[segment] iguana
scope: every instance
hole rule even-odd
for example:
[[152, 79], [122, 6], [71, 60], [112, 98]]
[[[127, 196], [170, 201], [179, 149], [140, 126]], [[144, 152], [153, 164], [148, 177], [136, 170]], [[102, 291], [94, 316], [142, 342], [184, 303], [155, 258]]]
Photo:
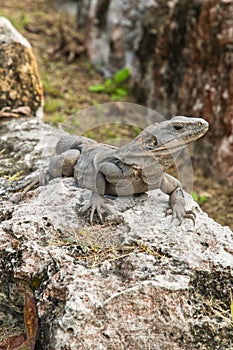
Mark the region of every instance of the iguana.
[[143, 130], [138, 136], [127, 144], [121, 147], [116, 147], [109, 145], [100, 143], [82, 136], [76, 136], [70, 135], [62, 137], [58, 142], [56, 146], [56, 156], [52, 157], [47, 170], [40, 175], [26, 187], [22, 193], [23, 195], [35, 185], [46, 185], [51, 179], [59, 177], [74, 177], [79, 188], [91, 189], [92, 193], [89, 203], [84, 206], [83, 213], [91, 207], [90, 222], [93, 222], [94, 213], [96, 212], [101, 222], [103, 222], [102, 209], [106, 209], [107, 206], [103, 195], [124, 196], [143, 193], [149, 190], [160, 188], [162, 191], [170, 196], [170, 211], [172, 215], [172, 219], [176, 218], [181, 222], [183, 218], [191, 218], [194, 222], [195, 214], [191, 211], [186, 211], [184, 194], [181, 183], [177, 179], [170, 175], [165, 173], [165, 170], [172, 165], [182, 149], [205, 134], [208, 129], [208, 122], [201, 118], [197, 118], [181, 116], [176, 116], [171, 119], [150, 125]]

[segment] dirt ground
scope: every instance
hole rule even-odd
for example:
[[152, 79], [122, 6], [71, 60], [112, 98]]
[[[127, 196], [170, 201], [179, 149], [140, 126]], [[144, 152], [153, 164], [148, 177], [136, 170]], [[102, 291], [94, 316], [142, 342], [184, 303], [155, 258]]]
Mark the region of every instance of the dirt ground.
[[[45, 120], [56, 125], [58, 122], [62, 122], [69, 116], [85, 108], [99, 103], [110, 102], [110, 97], [106, 94], [99, 94], [88, 91], [90, 86], [98, 83], [102, 83], [104, 79], [93, 67], [86, 56], [83, 43], [83, 34], [76, 31], [77, 26], [75, 19], [63, 12], [59, 11], [52, 0], [35, 0], [37, 1], [25, 0], [20, 1], [16, 0], [6, 1], [0, 0], [0, 15], [7, 17], [20, 32], [28, 39], [32, 46], [37, 60], [43, 84], [44, 94], [44, 102]], [[194, 186], [194, 190], [200, 205], [209, 215], [222, 225], [229, 225], [233, 230], [233, 189], [222, 185], [218, 184], [210, 178], [203, 176], [200, 169], [194, 169], [195, 177]], [[124, 101], [135, 102], [133, 95], [129, 95]]]

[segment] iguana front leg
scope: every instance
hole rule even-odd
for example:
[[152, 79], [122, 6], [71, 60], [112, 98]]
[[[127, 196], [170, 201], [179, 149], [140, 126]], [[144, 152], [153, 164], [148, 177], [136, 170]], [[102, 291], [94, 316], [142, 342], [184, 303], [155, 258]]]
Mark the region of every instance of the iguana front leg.
[[172, 176], [168, 174], [164, 173], [160, 188], [163, 192], [169, 195], [170, 197], [169, 201], [170, 207], [167, 212], [168, 214], [172, 213], [172, 221], [176, 218], [181, 222], [183, 218], [187, 218], [191, 219], [194, 223], [195, 225], [195, 213], [191, 210], [187, 211], [185, 208], [185, 199], [184, 194], [181, 183], [175, 178]]
[[93, 180], [93, 185], [91, 197], [89, 201], [81, 210], [81, 212], [84, 212], [91, 208], [90, 221], [90, 225], [91, 223], [92, 225], [95, 212], [97, 212], [97, 214], [101, 222], [102, 223], [103, 223], [103, 219], [101, 211], [102, 209], [107, 207], [104, 200], [103, 196], [104, 196], [106, 186], [106, 182], [104, 177], [102, 173], [98, 171], [95, 176]]
[[110, 179], [112, 180], [114, 179], [118, 179], [122, 177], [122, 171], [116, 164], [109, 162], [103, 162], [99, 167], [94, 179], [92, 193], [91, 197], [88, 203], [83, 207], [81, 211], [84, 212], [91, 208], [90, 221], [91, 225], [93, 222], [93, 218], [96, 211], [101, 223], [103, 223], [102, 210], [103, 209], [108, 209], [108, 205], [106, 203], [106, 199], [104, 199], [104, 195], [106, 191], [106, 181]]

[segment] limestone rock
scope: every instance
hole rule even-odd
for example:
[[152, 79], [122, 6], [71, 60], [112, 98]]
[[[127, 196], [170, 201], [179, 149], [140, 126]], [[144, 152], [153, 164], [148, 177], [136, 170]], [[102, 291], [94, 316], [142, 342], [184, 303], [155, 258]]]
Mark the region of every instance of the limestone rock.
[[6, 107], [11, 110], [17, 109], [19, 107], [29, 107], [32, 115], [42, 115], [42, 84], [40, 79], [36, 60], [29, 43], [13, 26], [10, 21], [3, 17], [0, 17], [0, 107], [2, 114], [0, 111], [0, 118], [3, 117], [7, 118], [10, 115], [2, 113]]
[[[151, 348], [184, 350], [193, 349], [232, 349], [232, 331], [230, 305], [230, 293], [232, 289], [233, 259], [233, 232], [227, 227], [222, 227], [207, 216], [187, 194], [188, 207], [195, 210], [197, 216], [195, 227], [191, 220], [186, 220], [179, 226], [170, 223], [171, 218], [164, 215], [168, 204], [168, 197], [159, 191], [152, 191], [142, 196], [112, 199], [105, 225], [88, 225], [88, 215], [80, 214], [80, 208], [89, 199], [90, 191], [77, 188], [72, 178], [52, 180], [48, 185], [30, 192], [23, 201], [16, 203], [10, 189], [16, 185], [5, 177], [0, 181], [0, 276], [2, 282], [0, 288], [0, 317], [1, 321], [0, 350], [10, 345], [12, 349], [35, 348], [56, 350], [93, 349], [128, 349], [143, 350]], [[30, 154], [28, 161], [34, 169], [45, 165], [52, 148], [43, 156], [47, 136], [51, 140], [52, 130], [57, 138], [62, 132], [29, 118], [18, 125], [17, 133], [8, 139], [8, 151], [12, 141], [15, 150], [22, 149], [22, 160], [26, 148]], [[6, 135], [10, 136], [16, 125], [16, 119], [2, 125]], [[14, 153], [10, 151], [5, 159], [14, 158]], [[16, 161], [21, 162], [19, 150]], [[25, 149], [21, 146], [24, 137]]]
[[[94, 65], [108, 76], [124, 66], [131, 68], [131, 83], [138, 96], [139, 102], [155, 109], [163, 115], [174, 115], [178, 114], [191, 115], [207, 119], [210, 124], [210, 131], [205, 138], [196, 145], [196, 161], [201, 164], [206, 174], [211, 174], [218, 180], [233, 185], [233, 130], [232, 126], [233, 114], [232, 102], [233, 94], [233, 34], [232, 29], [233, 15], [233, 2], [226, 0], [196, 0], [192, 1], [186, 0], [119, 1], [81, 0], [79, 4], [79, 14], [78, 23], [86, 29], [86, 44], [89, 55]], [[202, 157], [197, 156], [200, 152]]]
[[62, 133], [48, 124], [42, 122], [36, 118], [29, 118], [21, 118], [20, 123], [17, 119], [13, 119], [10, 123], [0, 122], [0, 151], [1, 149], [0, 158], [1, 159], [0, 166], [0, 176], [11, 176], [17, 173], [27, 174], [31, 172], [32, 170], [43, 166], [44, 164], [54, 152], [56, 143]]

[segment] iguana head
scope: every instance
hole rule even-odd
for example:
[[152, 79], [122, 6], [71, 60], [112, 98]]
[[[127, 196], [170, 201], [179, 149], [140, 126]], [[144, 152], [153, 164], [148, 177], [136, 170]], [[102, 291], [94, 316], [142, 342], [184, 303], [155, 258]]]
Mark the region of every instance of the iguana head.
[[198, 139], [207, 132], [209, 124], [203, 118], [197, 118], [181, 116], [177, 116], [171, 119], [150, 125], [141, 132], [136, 138], [126, 145], [121, 147], [115, 152], [115, 156], [125, 164], [132, 165], [138, 168], [143, 169], [151, 167], [154, 169], [160, 169], [164, 170], [173, 164], [175, 159], [179, 155], [181, 150], [194, 141]]
[[182, 149], [187, 145], [198, 139], [206, 133], [209, 127], [208, 122], [201, 118], [188, 117], [184, 116], [176, 116], [169, 120], [163, 121], [159, 123], [152, 124], [145, 129], [139, 134], [135, 140], [141, 145], [143, 149], [160, 155], [164, 155], [173, 154]]

